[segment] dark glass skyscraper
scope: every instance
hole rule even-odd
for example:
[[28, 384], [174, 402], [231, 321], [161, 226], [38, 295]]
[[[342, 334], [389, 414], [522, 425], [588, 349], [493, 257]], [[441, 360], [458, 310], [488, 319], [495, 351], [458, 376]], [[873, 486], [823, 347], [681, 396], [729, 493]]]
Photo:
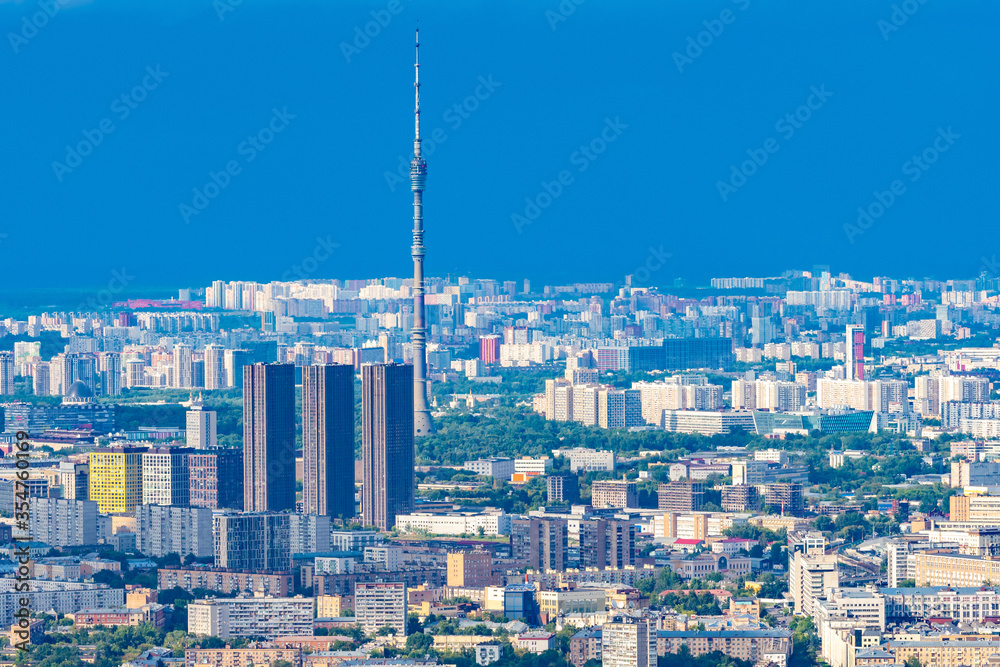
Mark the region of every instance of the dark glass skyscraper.
[[244, 494], [244, 510], [248, 512], [295, 510], [295, 401], [294, 366], [289, 364], [256, 364], [243, 368]]
[[363, 456], [363, 475], [362, 515], [364, 524], [387, 530], [393, 528], [397, 515], [411, 512], [414, 507], [414, 397], [413, 366], [394, 364], [363, 364], [362, 369]]
[[304, 468], [303, 491], [303, 513], [349, 518], [354, 516], [354, 370], [352, 365], [304, 365], [302, 370], [303, 458]]

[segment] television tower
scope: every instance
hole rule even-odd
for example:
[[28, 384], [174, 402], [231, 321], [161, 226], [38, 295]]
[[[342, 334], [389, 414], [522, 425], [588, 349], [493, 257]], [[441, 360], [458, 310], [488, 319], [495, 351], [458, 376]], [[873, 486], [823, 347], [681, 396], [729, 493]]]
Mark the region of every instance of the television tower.
[[414, 389], [414, 432], [416, 436], [423, 436], [434, 432], [430, 410], [427, 399], [426, 358], [426, 330], [424, 292], [424, 277], [423, 264], [425, 252], [423, 237], [422, 195], [425, 188], [427, 167], [426, 162], [422, 157], [420, 131], [419, 62], [419, 28], [416, 32], [415, 90], [415, 123], [414, 156], [410, 164], [411, 189], [413, 193], [413, 235], [411, 252], [414, 266], [413, 301], [413, 325], [411, 331]]

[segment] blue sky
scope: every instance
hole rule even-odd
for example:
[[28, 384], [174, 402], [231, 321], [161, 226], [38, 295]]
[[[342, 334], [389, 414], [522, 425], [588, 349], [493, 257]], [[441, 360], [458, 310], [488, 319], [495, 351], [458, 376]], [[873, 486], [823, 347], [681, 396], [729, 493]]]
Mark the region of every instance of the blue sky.
[[[859, 276], [970, 277], [999, 250], [996, 187], [998, 141], [997, 3], [933, 0], [897, 3], [872, 0], [819, 3], [714, 0], [653, 2], [491, 0], [487, 2], [244, 0], [172, 0], [165, 2], [0, 2], [0, 113], [4, 151], [0, 252], [19, 269], [5, 272], [3, 288], [103, 286], [124, 268], [132, 286], [202, 286], [214, 279], [273, 280], [299, 269], [316, 278], [409, 275], [410, 193], [392, 175], [412, 150], [412, 36], [420, 20], [424, 137], [443, 139], [428, 152], [429, 173], [425, 212], [428, 275], [465, 274], [547, 282], [621, 279], [643, 265], [652, 267], [649, 284], [732, 275], [768, 275], [821, 263]], [[66, 149], [97, 138], [101, 141], [77, 161]], [[221, 186], [213, 199], [197, 200], [214, 173]], [[879, 216], [857, 223], [859, 207]]]

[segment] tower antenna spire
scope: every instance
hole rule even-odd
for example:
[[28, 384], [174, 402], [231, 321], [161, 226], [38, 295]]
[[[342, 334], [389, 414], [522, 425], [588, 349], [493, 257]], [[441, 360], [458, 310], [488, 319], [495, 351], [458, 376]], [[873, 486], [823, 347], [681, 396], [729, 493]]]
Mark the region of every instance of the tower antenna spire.
[[420, 132], [419, 27], [415, 33], [415, 61], [414, 156], [410, 164], [410, 177], [413, 196], [413, 225], [411, 254], [414, 266], [413, 297], [413, 325], [411, 329], [411, 345], [413, 361], [414, 401], [414, 435], [421, 436], [433, 433], [434, 429], [427, 397], [428, 386], [426, 376], [426, 336], [424, 271], [423, 266], [425, 251], [423, 240], [423, 208], [422, 197], [426, 184], [426, 161], [422, 158]]

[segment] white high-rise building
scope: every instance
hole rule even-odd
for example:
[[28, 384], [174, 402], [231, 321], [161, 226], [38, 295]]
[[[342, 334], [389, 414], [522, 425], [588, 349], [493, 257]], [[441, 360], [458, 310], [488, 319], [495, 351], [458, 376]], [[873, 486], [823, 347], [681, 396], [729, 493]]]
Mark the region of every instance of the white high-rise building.
[[210, 344], [206, 346], [204, 355], [205, 371], [205, 389], [223, 389], [227, 387], [226, 380], [226, 372], [224, 362], [224, 346], [216, 344]]
[[371, 634], [386, 626], [394, 628], [397, 636], [405, 636], [407, 617], [406, 584], [401, 582], [382, 582], [364, 583], [358, 582], [355, 586], [354, 610], [358, 621], [366, 633]]
[[174, 345], [173, 354], [173, 386], [177, 388], [189, 388], [193, 387], [193, 367], [192, 346], [184, 343], [179, 343]]
[[657, 663], [657, 635], [655, 621], [650, 619], [627, 616], [621, 616], [602, 626], [602, 663], [604, 667], [655, 667]]
[[186, 443], [188, 447], [200, 450], [209, 449], [214, 449], [218, 446], [217, 431], [217, 412], [210, 410], [204, 410], [201, 402], [195, 402], [186, 414]]

